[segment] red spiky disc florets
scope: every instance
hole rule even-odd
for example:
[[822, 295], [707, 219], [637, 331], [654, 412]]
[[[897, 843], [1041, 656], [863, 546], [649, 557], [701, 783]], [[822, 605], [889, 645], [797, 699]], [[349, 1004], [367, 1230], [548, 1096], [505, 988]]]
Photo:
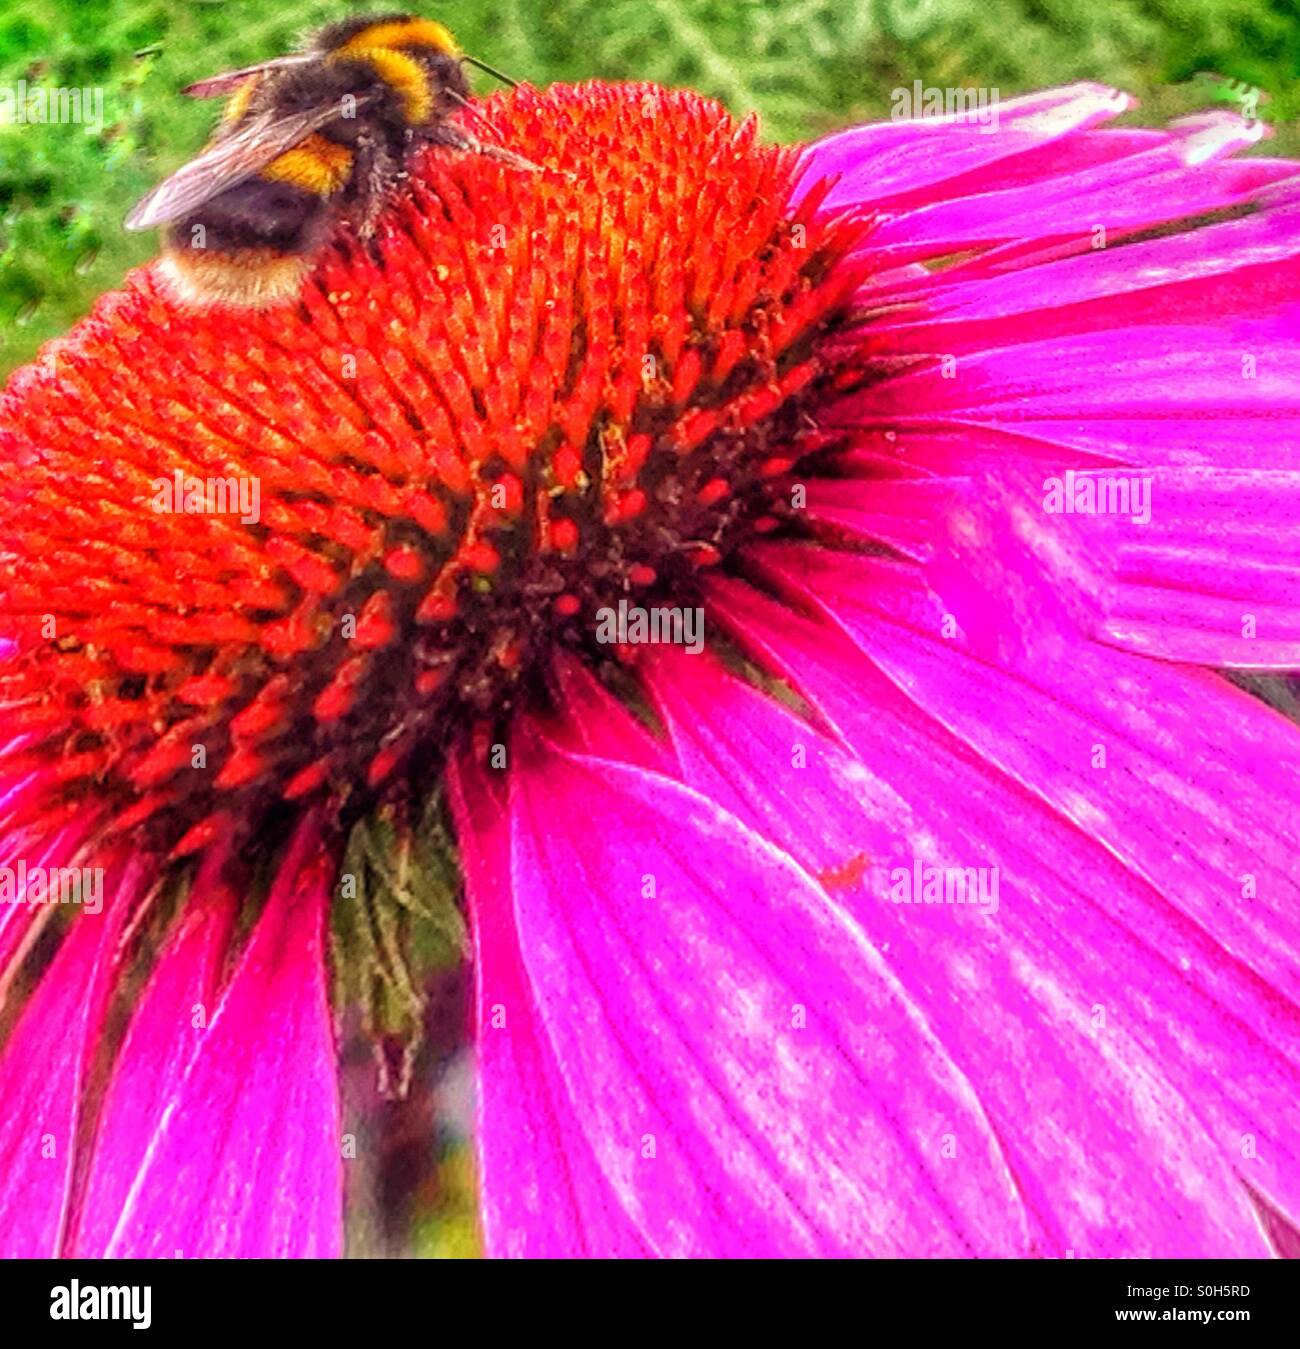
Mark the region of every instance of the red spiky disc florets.
[[703, 98], [645, 85], [518, 90], [482, 106], [501, 143], [543, 167], [538, 174], [483, 156], [427, 151], [369, 247], [341, 241], [322, 262], [295, 306], [258, 313], [179, 310], [145, 272], [12, 383], [2, 403], [3, 544], [10, 573], [0, 596], [0, 629], [17, 643], [0, 672], [24, 747], [6, 771], [45, 773], [59, 801], [104, 797], [122, 828], [147, 827], [184, 851], [290, 800], [366, 801], [392, 781], [426, 773], [456, 729], [504, 708], [557, 642], [588, 647], [596, 609], [630, 594], [679, 593], [756, 527], [766, 527], [782, 476], [818, 445], [806, 409], [845, 373], [827, 368], [821, 339], [844, 319], [855, 279], [840, 262], [847, 240], [816, 217], [814, 196], [790, 211], [796, 160]]

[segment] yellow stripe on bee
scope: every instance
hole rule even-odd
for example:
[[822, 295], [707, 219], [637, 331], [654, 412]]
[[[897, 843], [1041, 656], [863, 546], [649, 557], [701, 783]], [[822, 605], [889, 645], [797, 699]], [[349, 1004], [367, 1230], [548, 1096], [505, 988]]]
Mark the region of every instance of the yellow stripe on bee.
[[284, 182], [318, 196], [328, 196], [341, 189], [346, 183], [352, 167], [353, 157], [351, 150], [314, 133], [298, 145], [274, 159], [262, 169], [259, 176], [275, 181]]
[[431, 46], [452, 55], [457, 55], [456, 43], [448, 29], [440, 23], [423, 19], [408, 19], [377, 23], [358, 31], [334, 54], [353, 57], [370, 48], [395, 48], [409, 46]]
[[402, 101], [404, 115], [409, 126], [418, 126], [426, 122], [433, 110], [433, 100], [427, 72], [417, 59], [387, 47], [370, 47], [349, 51], [350, 44], [339, 51], [350, 59], [364, 61], [371, 65], [383, 82], [398, 93]]
[[258, 83], [258, 75], [253, 75], [242, 82], [231, 95], [226, 103], [223, 114], [223, 122], [235, 123], [244, 117]]

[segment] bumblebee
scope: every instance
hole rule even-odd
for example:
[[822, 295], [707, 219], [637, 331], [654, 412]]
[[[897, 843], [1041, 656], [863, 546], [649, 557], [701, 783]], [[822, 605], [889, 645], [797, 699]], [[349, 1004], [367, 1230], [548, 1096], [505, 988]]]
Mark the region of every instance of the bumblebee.
[[401, 14], [350, 19], [325, 28], [300, 52], [202, 80], [184, 91], [195, 98], [228, 97], [221, 124], [206, 149], [139, 201], [125, 222], [133, 231], [166, 226], [161, 270], [180, 300], [202, 306], [266, 307], [295, 297], [321, 247], [341, 221], [351, 221], [362, 239], [370, 236], [387, 194], [401, 176], [410, 153], [421, 143], [440, 143], [460, 150], [493, 154], [531, 170], [536, 166], [496, 146], [483, 144], [450, 120], [458, 110], [470, 108], [463, 60], [448, 29], [438, 23]]

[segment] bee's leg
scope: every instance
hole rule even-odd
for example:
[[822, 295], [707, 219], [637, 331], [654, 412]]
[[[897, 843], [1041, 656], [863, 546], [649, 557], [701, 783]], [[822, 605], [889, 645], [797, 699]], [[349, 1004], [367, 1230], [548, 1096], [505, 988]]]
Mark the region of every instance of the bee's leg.
[[373, 237], [377, 221], [383, 209], [389, 190], [400, 175], [401, 163], [381, 138], [364, 133], [358, 140], [355, 152], [357, 156], [354, 179], [358, 193], [354, 208], [354, 216], [358, 236], [364, 243]]

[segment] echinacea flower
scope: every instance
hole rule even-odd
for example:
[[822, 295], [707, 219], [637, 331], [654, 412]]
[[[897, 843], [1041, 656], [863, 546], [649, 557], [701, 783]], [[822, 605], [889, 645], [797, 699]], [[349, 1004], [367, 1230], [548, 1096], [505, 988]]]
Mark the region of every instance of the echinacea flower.
[[[860, 127], [800, 151], [771, 147], [706, 99], [645, 85], [517, 89], [482, 106], [498, 137], [542, 171], [436, 150], [424, 155], [371, 248], [340, 242], [292, 306], [250, 314], [182, 309], [146, 270], [10, 384], [3, 401], [3, 863], [13, 872], [82, 865], [103, 871], [102, 908], [15, 902], [0, 907], [0, 958], [12, 988], [0, 1069], [0, 1240], [5, 1253], [308, 1255], [342, 1251], [342, 1154], [325, 933], [350, 825], [376, 816], [407, 840], [428, 800], [450, 802], [473, 935], [481, 1218], [491, 1254], [1260, 1255], [1294, 1250], [1299, 1216], [1300, 982], [1300, 733], [1211, 667], [1287, 670], [1300, 663], [1297, 569], [1300, 228], [1293, 164], [1231, 158], [1260, 128], [1219, 113], [1158, 130], [1101, 129], [1128, 100], [1085, 84], [1003, 103], [994, 129], [956, 116]], [[156, 508], [173, 484], [256, 483], [257, 511]], [[637, 644], [625, 616], [699, 609], [706, 643]]]

